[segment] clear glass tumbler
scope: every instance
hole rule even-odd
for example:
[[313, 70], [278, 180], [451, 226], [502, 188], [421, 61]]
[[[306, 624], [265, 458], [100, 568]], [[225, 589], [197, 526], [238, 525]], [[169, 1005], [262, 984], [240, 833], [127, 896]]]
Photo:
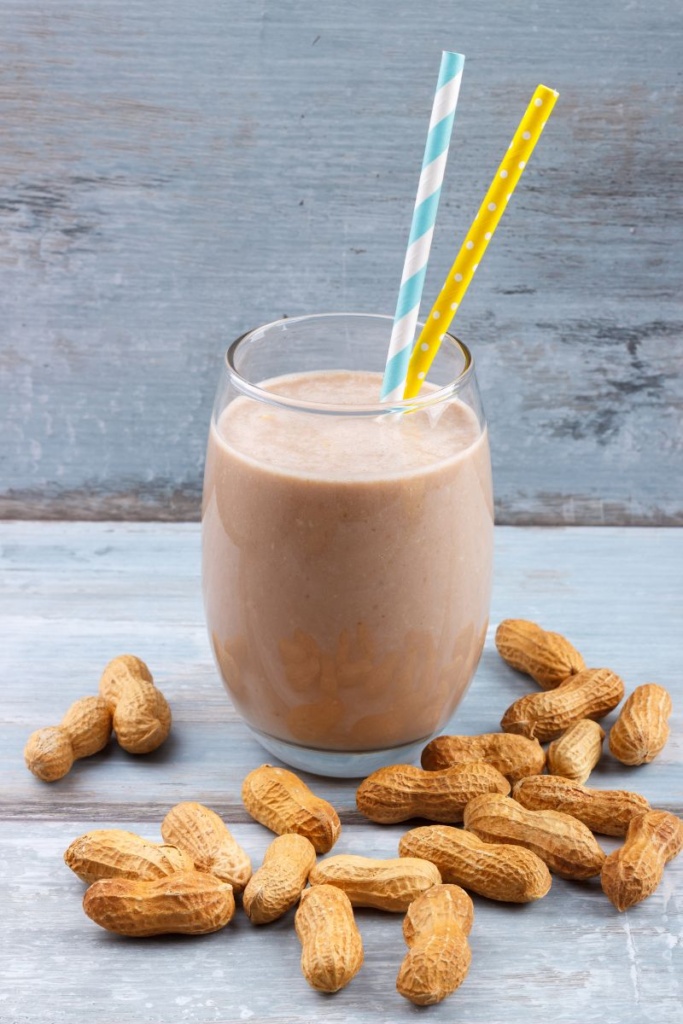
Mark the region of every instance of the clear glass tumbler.
[[364, 775], [385, 764], [410, 761], [448, 719], [464, 695], [479, 661], [488, 622], [492, 570], [493, 514], [488, 437], [470, 352], [447, 333], [419, 398], [387, 405], [379, 403], [379, 390], [392, 319], [377, 315], [332, 313], [284, 319], [245, 333], [228, 350], [211, 419], [203, 497], [203, 590], [208, 629], [219, 672], [236, 708], [263, 747], [286, 763], [317, 774], [350, 777]]

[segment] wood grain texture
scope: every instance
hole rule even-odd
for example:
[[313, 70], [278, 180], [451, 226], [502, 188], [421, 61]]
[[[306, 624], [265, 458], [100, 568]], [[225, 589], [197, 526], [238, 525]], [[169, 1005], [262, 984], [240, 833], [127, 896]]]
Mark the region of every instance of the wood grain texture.
[[420, 4], [396, 3], [205, 0], [199, 9], [176, 1], [3, 0], [0, 48], [0, 316], [1, 518], [197, 519], [207, 422], [223, 349], [244, 329], [281, 316], [333, 308], [393, 312], [440, 49], [459, 48], [468, 59], [425, 295], [433, 298], [532, 89], [542, 80], [562, 93], [552, 121], [458, 317], [458, 331], [474, 348], [491, 427], [499, 523], [683, 523], [682, 426], [683, 307], [680, 301], [682, 112], [678, 51], [679, 5], [555, 0], [533, 5], [430, 0], [428, 17]]
[[[202, 1024], [240, 1021], [373, 1023], [414, 1021], [416, 1011], [394, 993], [395, 976], [404, 953], [400, 915], [358, 912], [367, 962], [350, 987], [331, 1000], [315, 994], [299, 974], [300, 949], [290, 915], [266, 928], [252, 928], [241, 911], [226, 930], [201, 939], [124, 940], [100, 930], [81, 912], [82, 885], [62, 863], [62, 853], [74, 837], [96, 826], [130, 829], [158, 841], [161, 817], [178, 800], [200, 800], [222, 813], [256, 865], [273, 836], [248, 819], [239, 799], [241, 779], [268, 758], [237, 718], [216, 676], [204, 630], [200, 592], [198, 527], [191, 524], [60, 524], [17, 522], [0, 524], [0, 754], [0, 903], [4, 913], [0, 939], [0, 1020], [20, 1024], [79, 1024], [86, 1019], [108, 1024]], [[530, 685], [500, 660], [492, 636], [500, 618], [526, 616], [567, 634], [591, 665], [605, 662], [624, 675], [628, 689], [653, 678], [672, 691], [671, 739], [653, 764], [630, 770], [605, 753], [589, 784], [637, 789], [655, 805], [683, 815], [683, 690], [680, 673], [682, 531], [667, 529], [604, 529], [499, 528], [491, 632], [475, 681], [449, 728], [462, 733], [496, 730], [501, 711]], [[619, 916], [595, 884], [554, 880], [549, 896], [535, 904], [513, 908], [476, 898], [470, 975], [456, 995], [428, 1013], [436, 1021], [464, 1020], [476, 1024], [546, 1024], [549, 1014], [560, 1024], [643, 1024], [679, 1024], [683, 985], [683, 857], [668, 866], [662, 886], [645, 904]], [[111, 655], [134, 651], [148, 662], [174, 711], [174, 730], [167, 744], [146, 758], [134, 758], [114, 746], [76, 765], [69, 776], [54, 785], [41, 784], [23, 767], [21, 748], [31, 729], [54, 720], [75, 697], [95, 690], [101, 668]], [[355, 782], [307, 778], [311, 787], [338, 807], [344, 830], [336, 851], [382, 857], [395, 856], [399, 838], [410, 825], [378, 826], [363, 820], [355, 809]], [[608, 852], [619, 840], [600, 837]]]

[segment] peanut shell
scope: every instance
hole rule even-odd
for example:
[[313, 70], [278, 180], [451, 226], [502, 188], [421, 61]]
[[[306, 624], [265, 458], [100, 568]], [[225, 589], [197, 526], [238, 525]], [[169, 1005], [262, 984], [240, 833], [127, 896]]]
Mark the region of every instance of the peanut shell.
[[501, 657], [513, 668], [530, 676], [546, 690], [555, 688], [569, 677], [585, 669], [585, 663], [581, 655], [566, 638], [557, 633], [544, 630], [534, 622], [518, 619], [506, 619], [499, 624], [495, 637], [496, 646]]
[[396, 986], [399, 994], [416, 1005], [435, 1005], [460, 987], [468, 972], [471, 960], [471, 952], [467, 939], [473, 921], [473, 906], [470, 897], [458, 885], [442, 884], [432, 887], [414, 900], [408, 909], [403, 925], [404, 938], [410, 948], [403, 961], [398, 974]]
[[542, 898], [550, 889], [552, 880], [547, 865], [535, 853], [521, 846], [486, 842], [465, 829], [442, 825], [431, 825], [411, 830], [402, 837], [399, 844], [399, 855], [427, 859], [436, 865], [445, 883], [454, 883], [489, 899], [505, 902], [524, 903]]
[[381, 860], [362, 856], [345, 854], [331, 857], [318, 862], [311, 871], [309, 879], [311, 886], [329, 884], [341, 888], [348, 896], [353, 906], [371, 907], [391, 912], [403, 912], [407, 910], [411, 902], [425, 890], [441, 882], [440, 873], [433, 863], [418, 858], [406, 857]]
[[513, 788], [513, 798], [529, 810], [554, 810], [569, 814], [581, 821], [593, 832], [609, 835], [621, 836], [625, 834], [632, 819], [636, 816], [650, 809], [648, 801], [637, 793], [621, 790], [607, 790], [593, 789], [559, 776], [537, 775], [520, 780]]
[[527, 775], [541, 773], [545, 764], [546, 755], [538, 740], [515, 734], [499, 732], [469, 736], [461, 735], [446, 735], [435, 738], [423, 750], [421, 760], [422, 768], [431, 771], [440, 770], [458, 764], [481, 761], [487, 762], [504, 775], [512, 784]]
[[295, 919], [295, 930], [302, 944], [301, 970], [310, 986], [319, 991], [335, 992], [346, 986], [360, 970], [364, 959], [362, 939], [355, 922], [351, 903], [348, 897], [340, 888], [330, 885], [321, 885], [303, 891]]
[[26, 765], [35, 776], [46, 782], [57, 781], [69, 772], [75, 760], [90, 756], [102, 750], [108, 743], [112, 729], [112, 716], [107, 702], [98, 696], [88, 696], [75, 701], [68, 709], [59, 726], [50, 726], [34, 731], [26, 743], [24, 755]]
[[102, 878], [124, 878], [142, 880], [152, 880], [168, 876], [177, 871], [193, 870], [194, 865], [190, 857], [172, 845], [164, 845], [149, 841], [132, 832], [115, 829], [91, 831], [75, 839], [65, 851], [64, 860], [67, 865], [81, 880], [90, 884]]
[[432, 821], [445, 823], [462, 821], [463, 808], [474, 796], [489, 792], [509, 794], [511, 785], [498, 770], [484, 762], [471, 762], [436, 771], [426, 771], [411, 765], [396, 765], [379, 769], [366, 778], [357, 789], [356, 800], [359, 811], [372, 821], [384, 824], [398, 823], [414, 817], [421, 817]]
[[232, 885], [235, 892], [241, 892], [252, 875], [251, 859], [238, 843], [219, 815], [208, 807], [195, 802], [183, 802], [174, 806], [166, 815], [161, 826], [161, 832], [165, 841], [188, 854], [197, 870], [209, 873]]
[[242, 799], [247, 810], [254, 819], [277, 834], [297, 833], [309, 839], [318, 853], [328, 852], [336, 842], [341, 832], [341, 825], [337, 813], [330, 803], [314, 794], [305, 783], [291, 771], [266, 764], [250, 772], [244, 780], [242, 787]]
[[588, 828], [576, 818], [565, 813], [554, 811], [530, 811], [511, 798], [488, 794], [475, 798], [466, 806], [464, 818], [465, 828], [473, 832], [486, 842], [520, 844], [538, 855], [547, 865], [551, 871], [565, 878], [584, 879], [599, 875], [606, 855]]
[[579, 783], [585, 782], [600, 759], [605, 732], [598, 723], [591, 719], [580, 719], [571, 726], [557, 739], [550, 744], [547, 754], [547, 768], [549, 774], [565, 777]]
[[603, 890], [618, 911], [623, 911], [647, 898], [654, 893], [661, 881], [665, 866], [683, 850], [683, 821], [676, 816], [664, 811], [651, 810], [633, 818], [629, 826], [624, 845], [608, 856], [603, 866], [601, 877]]
[[278, 919], [297, 903], [306, 885], [309, 874], [316, 862], [316, 854], [312, 843], [303, 836], [295, 834], [285, 834], [274, 839], [266, 851], [261, 867], [252, 875], [243, 893], [243, 904], [246, 914], [254, 924], [266, 924]]
[[598, 719], [603, 717], [616, 706], [623, 697], [624, 685], [620, 677], [608, 669], [586, 669], [572, 676], [556, 689], [527, 695], [514, 702], [506, 711], [500, 724], [504, 731], [523, 735], [543, 742], [554, 738], [582, 718]]
[[135, 937], [145, 937], [164, 934], [206, 934], [223, 928], [232, 918], [235, 906], [232, 887], [213, 876], [194, 871], [179, 871], [169, 876], [151, 881], [144, 881], [120, 878], [108, 878], [97, 881], [86, 891], [83, 901], [84, 912], [97, 924], [117, 934]]
[[168, 737], [172, 722], [171, 710], [164, 696], [153, 683], [152, 676], [146, 664], [134, 655], [124, 654], [113, 659], [106, 665], [99, 682], [100, 695], [107, 700], [113, 715], [113, 726], [117, 741], [123, 749], [132, 754], [145, 754], [156, 750]]
[[636, 688], [626, 700], [617, 720], [610, 731], [609, 740], [610, 751], [618, 760], [627, 765], [639, 765], [650, 762], [661, 752], [667, 741], [670, 731], [667, 719], [672, 711], [671, 697], [666, 689], [654, 683], [647, 683]]

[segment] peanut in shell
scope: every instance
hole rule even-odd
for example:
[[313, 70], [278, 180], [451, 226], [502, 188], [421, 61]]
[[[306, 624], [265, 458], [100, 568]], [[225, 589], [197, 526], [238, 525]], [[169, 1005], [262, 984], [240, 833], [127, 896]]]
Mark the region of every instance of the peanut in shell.
[[606, 856], [589, 829], [579, 820], [568, 814], [556, 811], [530, 811], [513, 799], [489, 794], [475, 798], [466, 806], [464, 818], [465, 829], [473, 832], [486, 842], [519, 844], [532, 851], [544, 861], [552, 872], [566, 878], [585, 879], [599, 875]]
[[625, 835], [632, 819], [650, 809], [648, 801], [639, 794], [624, 790], [607, 790], [590, 788], [566, 778], [549, 775], [537, 775], [520, 780], [513, 788], [513, 798], [529, 810], [554, 810], [569, 814], [583, 822], [591, 831], [607, 835], [621, 836]]
[[383, 824], [399, 823], [415, 816], [436, 822], [449, 823], [462, 821], [464, 807], [474, 796], [487, 792], [510, 793], [510, 785], [506, 778], [493, 766], [484, 762], [469, 762], [436, 771], [426, 771], [412, 765], [395, 765], [379, 769], [366, 778], [357, 789], [356, 798], [358, 809], [372, 821]]
[[624, 845], [607, 857], [602, 869], [601, 880], [603, 890], [618, 911], [623, 911], [646, 899], [655, 892], [661, 881], [665, 866], [683, 850], [683, 820], [668, 812], [652, 810], [633, 818], [628, 829]]
[[547, 756], [547, 768], [549, 774], [565, 777], [579, 783], [585, 782], [600, 759], [605, 732], [597, 722], [591, 719], [580, 719], [571, 726], [549, 745]]
[[553, 689], [569, 677], [585, 669], [585, 663], [581, 655], [565, 637], [558, 633], [546, 631], [534, 622], [520, 619], [506, 619], [499, 624], [495, 637], [496, 646], [501, 657], [513, 668], [530, 676], [545, 690]]
[[396, 986], [399, 993], [415, 1005], [433, 1005], [441, 1001], [462, 985], [468, 972], [471, 960], [471, 952], [467, 938], [471, 929], [473, 918], [472, 900], [460, 886], [449, 884], [434, 886], [413, 901], [408, 909], [403, 925], [404, 938], [409, 948], [399, 970]]
[[424, 769], [434, 771], [473, 761], [483, 761], [493, 766], [513, 784], [526, 775], [541, 773], [545, 764], [546, 755], [538, 740], [511, 733], [498, 732], [475, 735], [445, 735], [434, 738], [422, 751], [421, 764]]
[[544, 742], [555, 738], [576, 722], [584, 718], [600, 719], [617, 706], [624, 694], [624, 684], [620, 677], [610, 670], [603, 669], [587, 669], [575, 674], [554, 690], [529, 694], [514, 702], [506, 711], [501, 721], [501, 726], [504, 731], [523, 735]]
[[103, 928], [121, 935], [133, 937], [146, 937], [164, 934], [206, 934], [223, 928], [233, 917], [235, 906], [232, 887], [214, 876], [194, 871], [178, 871], [169, 876], [150, 881], [119, 878], [108, 878], [97, 881], [88, 888], [83, 899], [83, 908], [87, 916]]
[[492, 900], [515, 903], [526, 903], [542, 898], [550, 890], [552, 879], [546, 863], [532, 851], [521, 846], [487, 842], [465, 829], [444, 825], [431, 825], [413, 829], [402, 837], [399, 844], [399, 855], [422, 858], [431, 861], [438, 869], [445, 883], [452, 883]]
[[618, 760], [627, 765], [639, 765], [651, 762], [664, 748], [670, 732], [668, 719], [672, 711], [672, 703], [670, 695], [666, 689], [654, 683], [648, 683], [637, 687], [629, 696], [609, 734], [609, 749]]
[[330, 857], [319, 861], [312, 870], [309, 877], [311, 886], [329, 884], [341, 888], [348, 896], [353, 906], [371, 907], [391, 912], [405, 912], [412, 901], [424, 891], [441, 882], [440, 873], [434, 864], [424, 859], [409, 857], [379, 859], [356, 855], [344, 854]]

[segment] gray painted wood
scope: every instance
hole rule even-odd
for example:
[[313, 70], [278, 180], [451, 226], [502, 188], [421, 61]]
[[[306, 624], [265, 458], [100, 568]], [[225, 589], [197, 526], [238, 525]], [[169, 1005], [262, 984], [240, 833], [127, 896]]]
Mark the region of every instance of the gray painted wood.
[[4, 517], [197, 519], [206, 428], [222, 350], [242, 330], [275, 317], [332, 308], [393, 312], [440, 48], [460, 48], [468, 59], [426, 291], [433, 298], [528, 97], [539, 80], [562, 93], [553, 119], [458, 317], [458, 330], [475, 352], [492, 429], [498, 520], [505, 523], [683, 523], [681, 266], [679, 6], [675, 1], [517, 4], [433, 1], [427, 6], [400, 1], [255, 3], [118, 0], [3, 0], [0, 181], [0, 515]]
[[[175, 801], [199, 799], [220, 811], [257, 864], [271, 835], [248, 818], [238, 796], [244, 774], [268, 758], [236, 717], [216, 676], [204, 631], [200, 596], [198, 527], [188, 524], [0, 523], [0, 776], [0, 905], [4, 910], [0, 941], [0, 1021], [15, 1024], [78, 1024], [87, 1019], [109, 1024], [162, 1024], [252, 1021], [368, 1023], [414, 1021], [419, 1013], [393, 991], [403, 948], [400, 917], [368, 911], [357, 914], [367, 953], [363, 970], [348, 988], [331, 999], [312, 992], [299, 974], [299, 946], [289, 917], [265, 929], [252, 928], [241, 913], [222, 933], [197, 939], [126, 940], [101, 931], [80, 910], [83, 887], [61, 862], [69, 841], [92, 827], [123, 827], [157, 839], [160, 819]], [[621, 916], [611, 908], [595, 882], [579, 884], [556, 879], [547, 898], [527, 907], [507, 907], [476, 898], [472, 969], [464, 985], [449, 1001], [426, 1012], [431, 1020], [497, 1024], [545, 1024], [550, 1016], [561, 1024], [644, 1024], [679, 1024], [683, 994], [683, 856], [669, 866], [659, 891], [645, 903]], [[628, 770], [605, 754], [590, 783], [638, 789], [655, 805], [683, 814], [683, 689], [680, 672], [683, 534], [675, 529], [498, 529], [492, 628], [506, 616], [528, 616], [567, 633], [592, 665], [607, 663], [624, 676], [628, 688], [653, 679], [667, 686], [675, 697], [671, 739], [660, 757], [649, 766]], [[128, 756], [113, 745], [101, 754], [78, 763], [68, 777], [51, 786], [39, 783], [22, 766], [22, 746], [31, 729], [57, 720], [70, 701], [95, 689], [103, 662], [127, 649], [147, 659], [172, 706], [175, 726], [167, 745], [145, 759]], [[476, 678], [450, 729], [472, 733], [495, 729], [504, 707], [530, 687], [497, 657], [490, 634]], [[339, 808], [344, 827], [337, 851], [392, 856], [405, 826], [382, 827], [363, 822], [354, 805], [354, 781], [307, 779]], [[609, 851], [619, 840], [600, 838]]]

